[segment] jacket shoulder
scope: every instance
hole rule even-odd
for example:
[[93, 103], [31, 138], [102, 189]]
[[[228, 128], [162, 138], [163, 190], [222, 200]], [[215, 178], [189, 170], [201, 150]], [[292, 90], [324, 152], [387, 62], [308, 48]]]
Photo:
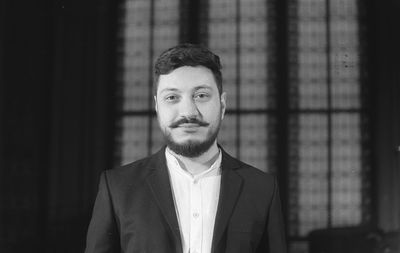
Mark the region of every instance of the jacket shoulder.
[[231, 156], [226, 152], [223, 149], [223, 158], [222, 167], [232, 168], [245, 180], [249, 180], [255, 182], [263, 182], [267, 181], [267, 183], [271, 182], [271, 183], [275, 180], [275, 176], [273, 173], [264, 171], [251, 165]]
[[158, 156], [161, 154], [157, 153], [148, 157], [129, 163], [125, 165], [119, 166], [109, 170], [104, 171], [104, 174], [108, 182], [112, 185], [117, 186], [115, 185], [133, 184], [137, 185], [138, 183], [143, 182], [152, 169], [154, 169], [159, 166], [163, 166]]
[[257, 182], [271, 184], [276, 180], [276, 177], [274, 173], [264, 171], [251, 165], [244, 162], [240, 161], [241, 165], [236, 171], [246, 180], [251, 180], [255, 182]]

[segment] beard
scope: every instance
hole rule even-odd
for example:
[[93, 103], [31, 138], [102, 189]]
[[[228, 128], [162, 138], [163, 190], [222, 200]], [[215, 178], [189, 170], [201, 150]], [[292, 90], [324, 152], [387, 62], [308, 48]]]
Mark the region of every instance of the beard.
[[164, 133], [164, 137], [166, 141], [167, 145], [171, 150], [177, 154], [182, 156], [191, 158], [198, 157], [210, 149], [210, 148], [214, 143], [217, 137], [218, 132], [219, 130], [219, 126], [215, 129], [210, 131], [207, 135], [206, 139], [202, 141], [196, 141], [190, 140], [183, 143], [178, 143], [174, 141], [172, 137], [170, 131], [168, 134]]
[[[211, 127], [207, 133], [206, 137], [203, 141], [197, 140], [189, 140], [185, 142], [181, 143], [176, 142], [173, 138], [171, 133], [167, 127], [162, 130], [167, 146], [175, 153], [182, 156], [191, 158], [198, 157], [206, 152], [213, 145], [216, 140], [221, 124], [221, 120], [219, 120], [216, 127]], [[209, 125], [208, 123], [204, 123], [205, 124]]]

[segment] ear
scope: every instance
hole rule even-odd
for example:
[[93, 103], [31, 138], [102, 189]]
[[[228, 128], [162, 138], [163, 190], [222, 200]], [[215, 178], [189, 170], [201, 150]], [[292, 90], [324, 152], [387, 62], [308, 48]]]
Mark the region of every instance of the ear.
[[155, 111], [158, 112], [158, 106], [157, 101], [157, 97], [158, 96], [154, 95], [154, 101], [155, 107]]
[[221, 119], [223, 119], [225, 114], [226, 106], [226, 92], [223, 92], [220, 97], [221, 105]]

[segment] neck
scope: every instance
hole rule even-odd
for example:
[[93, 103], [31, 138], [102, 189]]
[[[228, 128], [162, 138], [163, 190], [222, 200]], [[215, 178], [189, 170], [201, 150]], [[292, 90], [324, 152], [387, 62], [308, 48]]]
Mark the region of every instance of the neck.
[[200, 156], [191, 158], [192, 157], [185, 157], [177, 154], [171, 150], [170, 151], [177, 159], [181, 167], [193, 175], [199, 174], [204, 171], [208, 169], [217, 159], [219, 154], [219, 150], [216, 141], [215, 141], [213, 145], [205, 152], [201, 155]]

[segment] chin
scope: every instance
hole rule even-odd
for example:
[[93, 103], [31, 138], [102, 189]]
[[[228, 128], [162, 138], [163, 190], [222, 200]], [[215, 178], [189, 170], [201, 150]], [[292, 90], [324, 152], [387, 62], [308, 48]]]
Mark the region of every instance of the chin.
[[174, 138], [174, 142], [175, 141], [178, 143], [183, 143], [192, 141], [196, 142], [200, 142], [205, 141], [206, 138], [205, 137], [195, 136], [182, 136], [178, 138]]
[[191, 134], [187, 134], [182, 136], [183, 135], [176, 136], [172, 135], [172, 141], [178, 144], [183, 144], [196, 143], [200, 143], [206, 141], [206, 137], [202, 136], [195, 135]]
[[174, 138], [167, 138], [167, 144], [169, 148], [177, 154], [180, 155], [187, 157], [198, 157], [207, 151], [212, 145], [215, 141], [215, 138], [201, 139], [192, 138], [183, 140], [182, 139], [178, 140]]

